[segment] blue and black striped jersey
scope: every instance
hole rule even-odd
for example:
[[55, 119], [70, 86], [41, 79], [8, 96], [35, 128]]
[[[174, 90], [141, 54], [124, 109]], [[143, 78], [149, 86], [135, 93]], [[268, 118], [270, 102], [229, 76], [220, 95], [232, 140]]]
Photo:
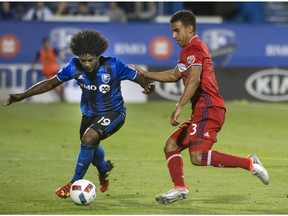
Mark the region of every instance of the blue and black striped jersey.
[[57, 75], [58, 80], [62, 82], [69, 81], [67, 80], [75, 79], [82, 90], [81, 101], [81, 109], [82, 113], [88, 117], [96, 116], [112, 111], [124, 111], [126, 110], [121, 92], [121, 88], [120, 84], [122, 80], [133, 80], [136, 78], [137, 72], [132, 68], [122, 62], [118, 58], [112, 57], [105, 57], [101, 56], [99, 60], [100, 61], [100, 65], [97, 71], [93, 72], [94, 73], [84, 71], [80, 63], [79, 58], [75, 58], [71, 59], [69, 63], [60, 70]]

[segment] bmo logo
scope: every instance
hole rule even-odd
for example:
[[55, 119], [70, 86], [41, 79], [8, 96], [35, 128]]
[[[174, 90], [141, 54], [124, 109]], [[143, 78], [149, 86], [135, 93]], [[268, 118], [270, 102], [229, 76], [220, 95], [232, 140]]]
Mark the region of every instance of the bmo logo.
[[157, 60], [165, 60], [169, 58], [172, 55], [173, 51], [173, 46], [170, 40], [165, 36], [158, 36], [154, 38], [153, 39], [150, 43], [150, 47], [149, 45], [150, 50], [150, 54]]
[[245, 87], [249, 94], [256, 98], [267, 101], [279, 102], [282, 101], [288, 101], [288, 70], [278, 69], [269, 69], [265, 70], [259, 71], [253, 74], [246, 80]]
[[0, 56], [6, 58], [13, 58], [18, 55], [18, 54], [20, 50], [20, 43], [17, 37], [13, 35], [7, 34], [0, 37]]

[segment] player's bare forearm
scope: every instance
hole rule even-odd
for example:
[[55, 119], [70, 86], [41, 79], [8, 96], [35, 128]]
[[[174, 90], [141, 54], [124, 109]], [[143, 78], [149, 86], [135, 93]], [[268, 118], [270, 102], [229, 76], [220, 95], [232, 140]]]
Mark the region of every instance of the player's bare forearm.
[[193, 96], [194, 95], [196, 91], [199, 86], [199, 83], [195, 81], [195, 82], [186, 83], [186, 85], [183, 93], [175, 107], [174, 111], [172, 112], [170, 120], [170, 124], [173, 126], [176, 126], [180, 124], [179, 120], [178, 122], [178, 117], [180, 116], [182, 109]]
[[177, 107], [181, 109], [185, 106], [185, 105], [194, 95], [198, 88], [200, 84], [200, 79], [202, 68], [201, 66], [192, 66], [189, 70], [188, 68], [187, 75], [188, 77], [186, 82], [184, 90], [177, 104]]
[[194, 80], [194, 81], [187, 83], [186, 84], [183, 92], [177, 104], [177, 108], [178, 107], [181, 109], [186, 105], [189, 100], [193, 97], [196, 91], [199, 86], [200, 81], [199, 83], [197, 80]]
[[144, 70], [140, 67], [136, 65], [132, 65], [139, 73], [144, 75], [146, 77], [152, 80], [160, 82], [177, 82], [180, 78], [181, 80], [181, 75], [179, 71], [177, 69], [169, 70], [161, 72], [148, 72]]
[[137, 75], [135, 79], [134, 78], [134, 82], [138, 83], [144, 90], [143, 89], [143, 93], [148, 94], [153, 93], [155, 89], [155, 85], [154, 84], [150, 79], [146, 78], [143, 74], [137, 73]]
[[170, 71], [156, 72], [147, 72], [145, 73], [145, 77], [146, 77], [153, 80], [160, 82], [176, 82], [180, 79], [176, 76], [175, 75], [173, 70], [168, 70]]
[[54, 78], [48, 79], [40, 82], [34, 85], [23, 93], [23, 94], [25, 97], [25, 98], [40, 94], [47, 92], [53, 89], [61, 84], [62, 84], [55, 76]]
[[47, 92], [62, 84], [56, 77], [54, 77], [40, 82], [34, 85], [25, 91], [26, 92], [15, 94], [9, 94], [9, 96], [4, 105], [7, 106], [15, 102], [18, 102], [29, 97]]

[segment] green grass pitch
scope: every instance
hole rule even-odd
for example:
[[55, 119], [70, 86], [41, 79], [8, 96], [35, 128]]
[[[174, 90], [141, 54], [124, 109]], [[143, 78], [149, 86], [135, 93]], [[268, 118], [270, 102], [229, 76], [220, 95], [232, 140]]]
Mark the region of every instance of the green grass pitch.
[[[101, 193], [97, 188], [97, 199], [90, 206], [78, 206], [69, 199], [61, 200], [53, 193], [56, 189], [69, 181], [73, 175], [75, 162], [79, 149], [79, 139], [78, 131], [81, 117], [79, 104], [58, 103], [44, 104], [22, 103], [14, 104], [9, 107], [0, 106], [0, 182], [1, 187], [0, 198], [0, 214], [111, 214], [115, 215], [132, 214], [234, 214], [288, 214], [288, 131], [288, 103], [247, 103], [227, 102], [227, 112], [225, 125], [218, 136], [218, 140], [213, 149], [240, 156], [246, 156], [250, 153], [257, 153], [270, 175], [270, 183], [267, 187], [256, 177], [252, 176], [248, 171], [242, 169], [205, 167], [197, 167], [190, 164], [187, 150], [183, 152], [185, 177], [190, 193], [187, 199], [168, 205], [160, 205], [154, 201], [154, 196], [173, 187], [167, 170], [166, 163], [162, 149], [167, 137], [174, 129], [169, 123], [170, 114], [175, 106], [175, 102], [151, 102], [146, 104], [127, 104], [127, 115], [126, 122], [120, 131], [102, 142], [106, 153], [106, 158], [114, 161], [115, 167], [110, 176], [110, 187], [106, 193]], [[98, 187], [98, 178], [95, 167], [90, 166], [85, 178], [90, 180]], [[179, 120], [184, 121], [190, 114], [188, 104]]]

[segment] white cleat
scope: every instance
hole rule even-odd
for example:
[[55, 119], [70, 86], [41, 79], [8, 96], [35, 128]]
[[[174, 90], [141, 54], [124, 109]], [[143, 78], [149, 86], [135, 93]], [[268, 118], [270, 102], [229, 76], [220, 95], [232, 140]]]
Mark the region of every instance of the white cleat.
[[189, 192], [187, 188], [174, 188], [162, 194], [156, 196], [155, 199], [158, 203], [163, 204], [169, 204], [175, 202], [179, 200], [186, 199], [188, 195]]
[[255, 175], [266, 185], [270, 184], [269, 183], [269, 176], [267, 171], [261, 163], [258, 157], [254, 154], [251, 154], [247, 156], [252, 160], [253, 166], [253, 168], [249, 171], [254, 175]]

